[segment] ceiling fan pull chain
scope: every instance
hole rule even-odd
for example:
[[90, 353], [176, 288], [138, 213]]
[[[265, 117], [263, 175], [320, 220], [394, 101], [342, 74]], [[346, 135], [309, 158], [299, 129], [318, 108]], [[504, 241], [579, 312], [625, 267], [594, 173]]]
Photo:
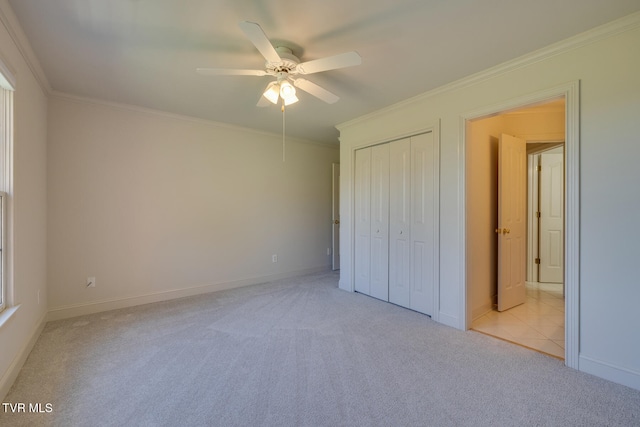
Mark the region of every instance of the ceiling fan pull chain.
[[281, 107], [282, 113], [283, 123], [282, 128], [283, 126], [282, 153], [282, 161], [285, 162], [285, 110], [284, 99]]

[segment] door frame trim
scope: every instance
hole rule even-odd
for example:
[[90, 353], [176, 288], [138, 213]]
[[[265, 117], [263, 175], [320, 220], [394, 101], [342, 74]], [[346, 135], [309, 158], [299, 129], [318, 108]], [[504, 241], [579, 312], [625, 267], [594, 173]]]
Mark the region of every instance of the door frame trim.
[[459, 220], [460, 237], [461, 295], [460, 302], [461, 324], [465, 330], [470, 328], [471, 320], [470, 288], [466, 285], [468, 281], [466, 260], [467, 243], [466, 219], [468, 214], [466, 204], [466, 160], [467, 126], [469, 121], [493, 116], [534, 104], [546, 102], [561, 97], [565, 97], [565, 181], [566, 185], [564, 206], [565, 210], [564, 250], [565, 262], [564, 279], [566, 292], [565, 297], [565, 365], [578, 370], [579, 356], [579, 294], [580, 290], [579, 273], [579, 228], [580, 224], [579, 153], [580, 81], [576, 80], [544, 90], [465, 113], [460, 116], [460, 149], [461, 165], [459, 179], [459, 204], [463, 213]]
[[[527, 213], [528, 217], [527, 222], [527, 237], [528, 241], [527, 246], [527, 282], [538, 282], [538, 272], [535, 267], [533, 254], [537, 254], [539, 250], [538, 247], [538, 240], [536, 237], [538, 230], [538, 222], [535, 216], [534, 202], [538, 202], [538, 185], [537, 176], [538, 172], [535, 169], [535, 157], [547, 151], [562, 146], [564, 151], [564, 140], [552, 139], [554, 140], [541, 140], [537, 138], [534, 140], [527, 140], [527, 143], [537, 143], [541, 142], [546, 144], [553, 145], [553, 148], [541, 148], [541, 150], [527, 154], [528, 179], [527, 190], [527, 198], [528, 202]], [[565, 191], [563, 186], [563, 199], [565, 196]]]
[[[332, 219], [331, 232], [332, 236], [331, 240], [331, 265], [332, 271], [336, 271], [340, 269], [340, 263], [339, 258], [340, 254], [339, 247], [339, 240], [340, 226], [339, 221], [340, 217], [339, 204], [340, 200], [339, 195], [340, 184], [339, 180], [340, 174], [340, 162], [332, 162]], [[336, 240], [336, 230], [335, 232], [336, 225], [338, 229], [337, 233], [338, 237]], [[338, 218], [334, 217], [336, 212], [338, 213]], [[336, 179], [336, 168], [337, 170], [338, 179]], [[335, 224], [336, 219], [338, 220], [338, 224]], [[338, 259], [336, 264], [336, 258]]]
[[[540, 270], [543, 264], [538, 264], [538, 268], [535, 268], [535, 254], [542, 255], [539, 245], [541, 237], [540, 226], [544, 217], [536, 218], [535, 215], [534, 202], [540, 204], [542, 193], [542, 189], [539, 185], [538, 178], [541, 178], [541, 172], [536, 170], [534, 162], [537, 158], [541, 162], [542, 155], [562, 146], [562, 153], [563, 159], [562, 166], [564, 171], [565, 166], [564, 151], [564, 142], [560, 141], [562, 145], [554, 145], [554, 147], [535, 152], [527, 155], [528, 169], [528, 178], [531, 179], [528, 189], [528, 195], [529, 205], [527, 211], [528, 234], [527, 263], [527, 280], [533, 282], [540, 282]], [[565, 195], [564, 183], [562, 183], [562, 196], [564, 201]], [[562, 214], [564, 229], [564, 211]], [[564, 261], [561, 269], [564, 270]], [[541, 255], [541, 260], [546, 258]], [[561, 245], [564, 247], [564, 240]], [[553, 142], [548, 143], [553, 145]]]
[[341, 283], [341, 288], [351, 292], [355, 292], [355, 220], [355, 205], [356, 201], [355, 194], [355, 181], [356, 167], [355, 152], [358, 150], [426, 133], [432, 133], [434, 140], [434, 210], [435, 214], [434, 223], [434, 267], [433, 312], [430, 316], [434, 321], [440, 322], [441, 317], [440, 308], [440, 197], [440, 120], [436, 120], [426, 127], [419, 128], [408, 132], [381, 139], [368, 141], [350, 147], [350, 177], [349, 190], [351, 195], [350, 200], [350, 207], [352, 214], [349, 220], [349, 230], [346, 236], [340, 235], [341, 241], [347, 238], [351, 245], [349, 256], [350, 262], [349, 283]]

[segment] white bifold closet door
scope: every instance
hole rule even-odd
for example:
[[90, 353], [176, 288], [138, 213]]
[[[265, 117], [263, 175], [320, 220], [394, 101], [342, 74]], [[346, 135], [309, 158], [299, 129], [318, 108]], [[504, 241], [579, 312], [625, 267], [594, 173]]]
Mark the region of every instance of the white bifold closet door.
[[356, 201], [355, 212], [356, 222], [355, 226], [356, 236], [355, 247], [356, 251], [355, 268], [356, 273], [355, 284], [356, 291], [384, 300], [388, 300], [388, 256], [389, 234], [389, 144], [383, 144], [356, 152]]
[[379, 299], [388, 300], [389, 284], [388, 273], [389, 269], [388, 258], [389, 236], [389, 144], [383, 144], [371, 148], [371, 291], [370, 295]]
[[437, 208], [436, 198], [437, 194], [437, 176], [438, 170], [435, 165], [438, 161], [435, 155], [433, 132], [411, 137], [411, 231], [410, 248], [411, 299], [408, 307], [414, 310], [431, 315], [434, 307], [434, 290], [438, 276], [438, 266], [436, 266], [438, 242], [436, 226]]
[[389, 301], [404, 307], [410, 307], [411, 301], [411, 191], [411, 142], [409, 138], [392, 142], [392, 149], [390, 155], [390, 185], [394, 190], [390, 196], [390, 222], [389, 283]]
[[435, 264], [437, 243], [435, 234], [436, 216], [435, 202], [436, 190], [434, 139], [432, 133], [427, 133], [356, 151], [355, 180], [355, 239], [355, 290], [362, 293], [427, 314], [432, 314], [434, 305], [433, 293], [437, 277]]
[[355, 202], [354, 211], [355, 222], [354, 226], [355, 230], [355, 240], [354, 244], [355, 254], [354, 260], [355, 282], [355, 291], [369, 295], [371, 294], [370, 268], [371, 264], [371, 215], [371, 149], [363, 149], [355, 152], [355, 179], [354, 198]]

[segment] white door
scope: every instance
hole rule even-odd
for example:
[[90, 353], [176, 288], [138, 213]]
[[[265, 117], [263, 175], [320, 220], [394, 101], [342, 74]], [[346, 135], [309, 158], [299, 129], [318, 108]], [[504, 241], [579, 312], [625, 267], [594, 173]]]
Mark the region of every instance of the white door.
[[382, 144], [371, 148], [371, 275], [371, 290], [370, 295], [376, 298], [388, 301], [389, 287], [389, 249], [389, 144]]
[[389, 266], [389, 302], [405, 307], [410, 307], [410, 244], [410, 237], [411, 223], [410, 219], [411, 207], [410, 203], [411, 189], [411, 142], [409, 138], [392, 142], [390, 148], [390, 185]]
[[498, 223], [496, 231], [498, 235], [498, 310], [503, 311], [525, 302], [526, 296], [525, 282], [526, 274], [526, 172], [526, 144], [524, 140], [507, 135], [502, 133], [499, 141], [498, 176]]
[[434, 301], [433, 297], [437, 279], [436, 252], [437, 248], [436, 225], [437, 214], [435, 201], [437, 177], [435, 150], [433, 133], [428, 133], [411, 137], [411, 215], [411, 225], [410, 248], [411, 252], [410, 269], [411, 292], [410, 299], [410, 308], [429, 315], [433, 314]]
[[539, 282], [563, 283], [564, 257], [564, 214], [564, 156], [560, 147], [560, 152], [541, 153], [540, 190], [540, 209], [539, 278]]
[[355, 151], [355, 186], [354, 190], [355, 206], [355, 242], [354, 246], [355, 254], [354, 264], [355, 278], [355, 291], [370, 295], [370, 284], [371, 226], [370, 209], [371, 211], [371, 149], [363, 149]]
[[340, 214], [339, 210], [340, 190], [340, 163], [333, 163], [332, 166], [332, 270], [336, 270], [340, 269], [339, 235], [340, 229]]

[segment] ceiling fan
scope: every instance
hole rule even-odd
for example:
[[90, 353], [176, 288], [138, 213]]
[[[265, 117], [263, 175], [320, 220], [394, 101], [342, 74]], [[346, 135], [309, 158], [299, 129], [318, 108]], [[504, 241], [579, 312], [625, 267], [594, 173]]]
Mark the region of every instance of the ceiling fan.
[[298, 101], [295, 88], [298, 88], [330, 104], [337, 102], [340, 97], [306, 79], [294, 76], [311, 74], [331, 70], [353, 66], [361, 64], [361, 57], [357, 52], [353, 51], [310, 61], [302, 62], [293, 54], [291, 49], [284, 46], [273, 46], [259, 24], [247, 21], [243, 21], [238, 24], [242, 30], [266, 60], [264, 70], [218, 68], [196, 68], [197, 73], [204, 75], [249, 76], [272, 76], [277, 79], [269, 83], [257, 105], [266, 107], [270, 102], [276, 105], [281, 98], [284, 105], [289, 105]]

